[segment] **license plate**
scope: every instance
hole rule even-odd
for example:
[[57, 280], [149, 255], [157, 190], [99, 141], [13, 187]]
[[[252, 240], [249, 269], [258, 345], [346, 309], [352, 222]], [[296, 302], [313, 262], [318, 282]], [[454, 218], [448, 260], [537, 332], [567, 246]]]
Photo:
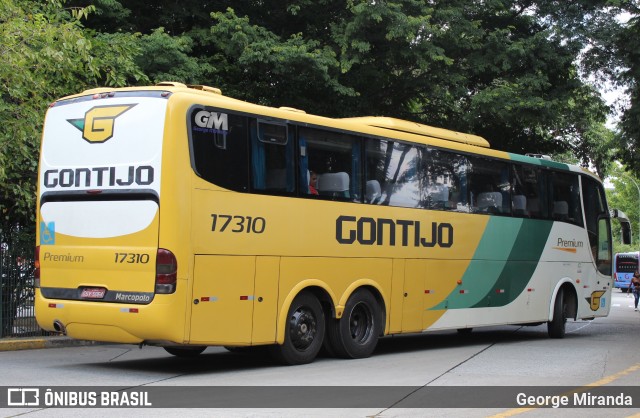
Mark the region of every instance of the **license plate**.
[[81, 293], [80, 298], [85, 299], [101, 299], [105, 296], [106, 290], [105, 288], [84, 288]]

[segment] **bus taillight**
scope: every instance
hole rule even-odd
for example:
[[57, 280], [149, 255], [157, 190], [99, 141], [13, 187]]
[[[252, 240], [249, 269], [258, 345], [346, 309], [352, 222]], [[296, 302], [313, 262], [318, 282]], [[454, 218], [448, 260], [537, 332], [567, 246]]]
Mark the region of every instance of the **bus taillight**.
[[177, 261], [173, 253], [168, 250], [160, 248], [157, 252], [156, 267], [155, 294], [170, 294], [175, 292], [177, 281]]
[[39, 258], [40, 250], [40, 246], [36, 246], [35, 250], [34, 265], [35, 269], [34, 270], [34, 287], [39, 289], [40, 285], [40, 265]]

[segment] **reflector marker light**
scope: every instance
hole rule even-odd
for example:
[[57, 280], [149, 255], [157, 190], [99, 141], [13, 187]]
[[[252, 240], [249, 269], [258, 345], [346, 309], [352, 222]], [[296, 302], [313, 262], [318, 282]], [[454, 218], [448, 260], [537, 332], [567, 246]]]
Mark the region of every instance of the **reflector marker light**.
[[64, 306], [64, 304], [56, 303], [49, 303], [48, 306], [50, 308], [63, 308]]
[[254, 300], [254, 296], [250, 296], [242, 295], [244, 296], [240, 296], [240, 300]]
[[469, 290], [463, 289], [462, 289], [458, 292], [461, 294], [466, 294], [470, 293]]
[[496, 289], [496, 293], [501, 294], [505, 293], [505, 289]]
[[200, 298], [201, 303], [202, 302], [216, 302], [218, 299], [218, 297], [214, 296], [204, 296]]
[[528, 288], [527, 290], [528, 292], [532, 292], [536, 289], [532, 288]]
[[139, 309], [137, 308], [121, 308], [120, 311], [124, 313], [139, 313]]
[[430, 289], [428, 289], [423, 292], [426, 294], [431, 294], [435, 293], [435, 291]]

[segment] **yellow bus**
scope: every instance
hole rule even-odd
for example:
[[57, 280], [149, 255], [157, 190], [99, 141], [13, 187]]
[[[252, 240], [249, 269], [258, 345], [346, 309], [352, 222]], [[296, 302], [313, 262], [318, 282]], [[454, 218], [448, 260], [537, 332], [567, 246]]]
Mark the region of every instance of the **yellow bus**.
[[369, 357], [381, 336], [437, 330], [465, 330], [502, 324], [547, 324], [550, 337], [563, 337], [566, 319], [591, 319], [607, 315], [611, 305], [611, 217], [600, 180], [585, 170], [548, 160], [492, 150], [482, 137], [381, 117], [335, 119], [311, 115], [297, 109], [265, 107], [224, 96], [217, 88], [163, 82], [157, 86], [91, 90], [55, 101], [46, 114], [41, 151], [37, 206], [36, 317], [41, 327], [80, 339], [159, 346], [178, 356], [198, 355], [208, 346], [242, 347], [265, 346], [286, 365], [312, 362], [322, 347], [339, 358]]

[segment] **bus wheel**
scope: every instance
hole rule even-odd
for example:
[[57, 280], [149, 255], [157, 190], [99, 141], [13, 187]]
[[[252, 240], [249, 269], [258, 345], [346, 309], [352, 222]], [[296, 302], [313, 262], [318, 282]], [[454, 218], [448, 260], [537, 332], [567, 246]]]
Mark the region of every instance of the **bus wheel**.
[[563, 338], [565, 335], [567, 316], [568, 305], [564, 297], [564, 290], [560, 289], [557, 294], [554, 304], [554, 312], [552, 320], [548, 322], [548, 333], [549, 337], [554, 338]]
[[197, 356], [203, 352], [206, 348], [206, 346], [194, 346], [192, 347], [163, 347], [167, 353], [179, 357], [193, 357]]
[[271, 351], [276, 360], [289, 365], [305, 364], [313, 361], [322, 347], [325, 330], [324, 312], [320, 303], [314, 295], [308, 292], [303, 292], [296, 296], [291, 305], [288, 312], [285, 334], [285, 339], [282, 345], [271, 346]]
[[362, 358], [369, 357], [377, 346], [378, 338], [382, 330], [382, 317], [378, 303], [376, 299], [371, 292], [365, 289], [359, 289], [348, 299], [342, 318], [329, 324], [327, 330], [327, 336], [335, 354], [340, 357], [347, 358]]

